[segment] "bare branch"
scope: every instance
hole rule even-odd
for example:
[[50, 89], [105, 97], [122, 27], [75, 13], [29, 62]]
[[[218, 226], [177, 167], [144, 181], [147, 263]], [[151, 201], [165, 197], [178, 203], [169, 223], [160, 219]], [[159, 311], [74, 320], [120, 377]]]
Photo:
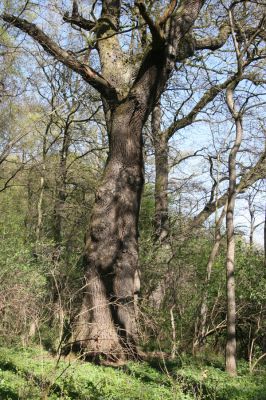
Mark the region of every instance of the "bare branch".
[[216, 50], [222, 47], [226, 42], [229, 37], [231, 32], [231, 28], [227, 24], [222, 26], [221, 27], [218, 36], [214, 37], [208, 37], [201, 39], [196, 39], [195, 42], [195, 50], [204, 50], [202, 49]]
[[5, 13], [0, 16], [5, 21], [18, 28], [29, 35], [42, 46], [45, 51], [55, 57], [59, 61], [76, 72], [84, 78], [84, 80], [90, 84], [102, 95], [109, 101], [117, 101], [117, 94], [115, 88], [111, 86], [109, 82], [103, 77], [94, 70], [87, 65], [82, 63], [75, 58], [72, 53], [67, 51], [63, 49], [59, 46], [48, 36], [39, 28], [35, 24], [31, 23], [24, 19], [19, 18], [15, 16], [11, 15]]
[[[201, 39], [195, 39], [195, 50], [204, 50], [202, 49], [216, 50], [222, 47], [226, 42], [229, 37], [232, 33], [230, 24], [225, 24], [221, 25], [219, 33], [216, 37], [208, 37]], [[235, 37], [240, 39], [244, 37], [248, 39], [250, 44], [251, 41], [255, 39], [256, 36], [263, 40], [266, 40], [265, 23], [265, 15], [263, 15], [257, 27], [246, 26], [244, 29], [239, 26], [234, 26]], [[232, 26], [232, 20], [231, 23]]]
[[237, 80], [237, 74], [235, 74], [222, 83], [214, 86], [209, 89], [205, 93], [202, 97], [189, 113], [184, 117], [180, 119], [176, 120], [166, 129], [164, 133], [168, 138], [172, 137], [175, 132], [189, 125], [194, 122], [198, 114], [202, 111], [205, 106], [209, 103], [223, 90], [231, 83]]
[[65, 22], [70, 23], [79, 27], [87, 31], [91, 31], [94, 27], [95, 29], [96, 23], [93, 21], [91, 21], [85, 18], [78, 14], [73, 14], [70, 16], [68, 12], [64, 14], [63, 19]]
[[163, 33], [160, 28], [160, 27], [157, 23], [153, 21], [148, 12], [145, 5], [142, 1], [137, 1], [136, 4], [142, 17], [149, 27], [151, 33], [153, 38], [153, 45], [157, 45], [162, 43], [164, 41], [164, 37]]
[[[250, 169], [247, 173], [243, 175], [240, 181], [236, 187], [236, 193], [243, 193], [251, 186], [257, 181], [265, 178], [266, 174], [266, 148], [257, 162], [254, 167]], [[228, 193], [224, 193], [216, 202], [208, 202], [200, 213], [194, 217], [192, 225], [195, 227], [205, 222], [209, 217], [215, 210], [217, 208], [224, 206], [226, 202], [228, 197]]]
[[159, 26], [163, 26], [167, 21], [173, 13], [177, 4], [177, 0], [171, 0], [170, 3], [166, 9], [163, 15], [160, 17], [158, 22]]

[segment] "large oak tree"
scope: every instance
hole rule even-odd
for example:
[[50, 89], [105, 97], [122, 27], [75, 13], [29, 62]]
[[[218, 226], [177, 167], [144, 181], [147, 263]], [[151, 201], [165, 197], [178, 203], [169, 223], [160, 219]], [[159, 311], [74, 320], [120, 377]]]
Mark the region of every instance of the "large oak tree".
[[[95, 1], [91, 11], [91, 19], [85, 18], [79, 11], [78, 1], [74, 0], [72, 12], [64, 15], [64, 21], [76, 29], [93, 32], [95, 40], [94, 48], [98, 53], [100, 61], [100, 72], [90, 66], [87, 60], [80, 59], [80, 55], [84, 54], [82, 49], [75, 53], [64, 49], [37, 26], [22, 17], [21, 12], [18, 16], [7, 13], [2, 14], [1, 18], [30, 36], [43, 47], [45, 51], [83, 77], [84, 81], [96, 89], [101, 95], [104, 107], [109, 140], [109, 152], [103, 176], [97, 192], [84, 254], [85, 282], [83, 293], [83, 304], [75, 325], [73, 340], [76, 348], [81, 349], [93, 357], [103, 356], [115, 360], [136, 355], [137, 330], [134, 298], [139, 289], [138, 258], [138, 220], [141, 196], [144, 180], [142, 129], [149, 115], [156, 105], [177, 62], [193, 55], [196, 50], [210, 49], [215, 50], [223, 46], [230, 35], [230, 28], [228, 24], [214, 24], [217, 35], [197, 38], [193, 31], [195, 22], [206, 5], [204, 0], [171, 0], [167, 2], [147, 2], [137, 1], [130, 3], [117, 0], [102, 0], [98, 5]], [[120, 16], [125, 9], [129, 9], [138, 23], [129, 29], [139, 30], [140, 43], [136, 52], [132, 52], [126, 44], [127, 29], [123, 31], [122, 26], [125, 16]], [[254, 30], [247, 33], [252, 36]]]

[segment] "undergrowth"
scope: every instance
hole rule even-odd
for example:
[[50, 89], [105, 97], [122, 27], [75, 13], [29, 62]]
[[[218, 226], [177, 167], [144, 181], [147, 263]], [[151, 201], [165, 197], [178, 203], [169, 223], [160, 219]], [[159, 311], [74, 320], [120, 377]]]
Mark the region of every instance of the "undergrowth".
[[266, 400], [266, 375], [264, 370], [259, 374], [249, 375], [245, 363], [240, 364], [240, 375], [235, 378], [229, 378], [223, 370], [222, 364], [218, 359], [207, 360], [184, 357], [173, 362], [155, 359], [148, 362], [130, 362], [126, 365], [117, 368], [98, 366], [74, 358], [59, 360], [53, 357], [41, 348], [29, 348], [25, 349], [17, 348], [0, 348], [0, 400], [53, 400], [60, 399], [69, 400], [73, 399], [84, 400], [190, 400], [194, 399], [201, 400]]

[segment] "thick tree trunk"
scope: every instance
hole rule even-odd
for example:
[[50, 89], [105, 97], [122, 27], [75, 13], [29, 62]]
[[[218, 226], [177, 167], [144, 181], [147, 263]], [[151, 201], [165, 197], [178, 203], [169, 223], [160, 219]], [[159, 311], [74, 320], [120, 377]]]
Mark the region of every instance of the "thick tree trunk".
[[150, 48], [145, 50], [136, 70], [132, 71], [128, 56], [123, 51], [119, 37], [121, 3], [117, 0], [102, 0], [101, 18], [94, 22], [86, 19], [79, 15], [77, 1], [70, 16], [65, 14], [65, 21], [89, 31], [93, 29], [97, 39], [97, 45], [101, 66], [101, 74], [83, 62], [73, 53], [62, 48], [34, 24], [20, 18], [4, 13], [1, 18], [27, 33], [43, 47], [45, 51], [80, 75], [104, 97], [111, 111], [109, 136], [110, 140], [110, 152], [102, 182], [99, 188], [92, 217], [90, 235], [86, 247], [85, 261], [86, 273], [86, 285], [83, 308], [77, 323], [75, 334], [77, 345], [92, 354], [119, 357], [118, 353], [128, 354], [135, 351], [134, 338], [136, 330], [136, 320], [134, 316], [134, 298], [138, 261], [137, 236], [137, 227], [141, 193], [143, 182], [142, 139], [141, 134], [144, 123], [163, 91], [177, 60], [182, 60], [194, 53], [195, 47], [193, 39], [187, 51], [182, 51], [185, 36], [192, 28], [204, 4], [204, 0], [186, 0], [177, 5], [172, 1], [155, 22], [143, 2], [136, 2], [136, 6], [142, 18], [149, 27], [152, 39]]
[[128, 101], [116, 107], [112, 114], [112, 120], [110, 137], [110, 150], [104, 174], [96, 196], [96, 201], [92, 215], [89, 238], [87, 242], [84, 260], [86, 272], [86, 282], [83, 305], [76, 325], [74, 337], [75, 343], [74, 347], [81, 348], [89, 357], [96, 358], [103, 356], [108, 359], [115, 360], [136, 355], [135, 341], [137, 332], [134, 300], [134, 296], [138, 290], [138, 221], [141, 193], [143, 185], [143, 173], [142, 140], [141, 134], [143, 121], [143, 114], [135, 108], [133, 100]]
[[152, 132], [154, 145], [155, 155], [155, 231], [156, 239], [162, 242], [166, 239], [169, 233], [168, 201], [168, 140], [167, 136], [161, 133], [161, 115], [160, 104], [157, 104], [154, 109], [152, 115]]

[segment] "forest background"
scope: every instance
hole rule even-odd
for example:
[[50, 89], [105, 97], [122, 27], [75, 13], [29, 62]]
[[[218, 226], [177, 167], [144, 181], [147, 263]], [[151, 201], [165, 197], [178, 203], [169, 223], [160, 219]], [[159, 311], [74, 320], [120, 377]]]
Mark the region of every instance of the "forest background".
[[[1, 268], [0, 309], [1, 363], [0, 398], [87, 398], [122, 399], [126, 390], [130, 399], [147, 398], [264, 399], [266, 343], [265, 326], [266, 301], [265, 248], [265, 174], [265, 5], [259, 1], [220, 1], [122, 2], [54, 1], [2, 1], [0, 37], [0, 202]], [[182, 34], [178, 40], [169, 27], [170, 21], [186, 21], [191, 13], [193, 17], [189, 27], [180, 24]], [[97, 276], [105, 290], [92, 288]], [[110, 366], [105, 368], [87, 364], [83, 359]], [[115, 119], [124, 103], [127, 111]], [[155, 66], [160, 75], [152, 77]], [[27, 368], [21, 360], [21, 354], [27, 361]], [[117, 174], [117, 164], [124, 166]], [[50, 35], [42, 38], [42, 31]]]

